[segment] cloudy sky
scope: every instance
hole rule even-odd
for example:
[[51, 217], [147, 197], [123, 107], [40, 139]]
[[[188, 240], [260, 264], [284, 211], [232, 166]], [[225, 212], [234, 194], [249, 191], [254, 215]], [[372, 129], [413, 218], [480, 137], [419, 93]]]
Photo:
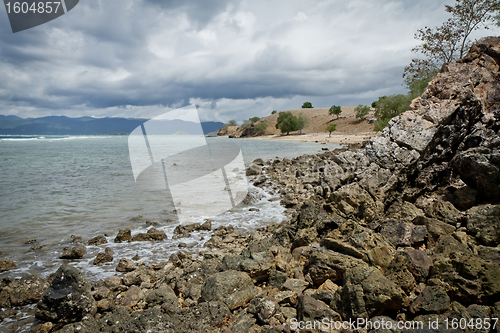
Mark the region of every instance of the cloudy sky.
[[[188, 0], [81, 0], [77, 7], [61, 17], [39, 27], [13, 34], [4, 8], [0, 9], [0, 114], [33, 117], [50, 115], [89, 116], [154, 117], [172, 109], [190, 104], [198, 105], [202, 120], [229, 121], [269, 115], [271, 111], [298, 108], [307, 100], [316, 107], [345, 106], [371, 103], [380, 96], [406, 92], [401, 86], [403, 69], [412, 57], [410, 49], [418, 43], [412, 37], [417, 28], [439, 25], [448, 18], [443, 5], [455, 2], [451, 0], [332, 0], [328, 1], [314, 0]], [[498, 34], [499, 30], [494, 28], [485, 34]]]

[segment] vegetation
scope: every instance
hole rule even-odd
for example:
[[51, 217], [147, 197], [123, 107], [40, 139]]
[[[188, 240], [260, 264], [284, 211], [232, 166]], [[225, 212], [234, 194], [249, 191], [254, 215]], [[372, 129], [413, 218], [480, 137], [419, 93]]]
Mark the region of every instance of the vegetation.
[[313, 108], [312, 103], [307, 101], [308, 102], [304, 102], [302, 106], [302, 108]]
[[332, 115], [337, 115], [337, 119], [338, 119], [340, 114], [341, 114], [342, 110], [340, 106], [337, 106], [333, 105], [329, 110], [329, 114]]
[[438, 69], [445, 63], [454, 61], [464, 58], [472, 44], [469, 38], [472, 32], [481, 28], [488, 28], [487, 24], [497, 21], [498, 25], [498, 12], [500, 8], [500, 2], [497, 0], [455, 0], [455, 6], [444, 5], [446, 12], [450, 13], [451, 17], [440, 26], [432, 28], [426, 27], [418, 30], [414, 37], [415, 39], [419, 40], [423, 43], [412, 49], [412, 52], [419, 54], [423, 58], [414, 58], [411, 62], [405, 69], [403, 77], [407, 80], [406, 85], [410, 84], [417, 79], [421, 79], [429, 81], [425, 77], [433, 73], [437, 73]]
[[260, 117], [254, 116], [256, 117], [249, 118], [249, 120], [251, 123], [252, 124], [260, 120]]
[[390, 119], [410, 109], [410, 104], [412, 100], [411, 94], [396, 94], [398, 95], [384, 96], [380, 97], [378, 101], [374, 102], [376, 111], [375, 112], [375, 116], [377, 119], [374, 128], [376, 131], [380, 131], [387, 126]]
[[258, 133], [262, 133], [266, 131], [264, 130], [266, 130], [268, 126], [267, 123], [263, 122], [261, 122], [257, 124], [254, 127], [254, 128], [257, 134]]
[[326, 132], [329, 132], [329, 137], [331, 137], [331, 133], [335, 131], [336, 131], [336, 124], [331, 124], [326, 128]]
[[280, 129], [281, 133], [285, 133], [289, 134], [289, 132], [298, 130], [298, 118], [295, 116], [290, 112], [279, 112], [279, 114], [275, 128]]
[[301, 136], [303, 134], [302, 131], [309, 123], [310, 122], [309, 118], [308, 118], [302, 113], [300, 113], [297, 119], [297, 127], [300, 132]]
[[359, 105], [354, 109], [356, 113], [356, 118], [361, 118], [367, 115], [370, 111], [370, 107], [365, 105]]
[[271, 113], [271, 115], [273, 115], [277, 113], [277, 110], [273, 110]]
[[237, 126], [237, 122], [235, 120], [231, 120], [226, 124], [229, 126]]

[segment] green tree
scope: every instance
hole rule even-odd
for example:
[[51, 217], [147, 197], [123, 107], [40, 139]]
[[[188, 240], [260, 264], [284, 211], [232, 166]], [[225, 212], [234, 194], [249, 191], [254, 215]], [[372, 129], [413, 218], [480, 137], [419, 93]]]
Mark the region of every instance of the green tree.
[[277, 113], [277, 110], [273, 110], [271, 113], [271, 115], [273, 115]]
[[326, 132], [329, 132], [329, 137], [331, 137], [331, 133], [335, 131], [336, 131], [336, 124], [331, 124], [326, 128]]
[[266, 131], [264, 130], [266, 130], [268, 126], [267, 123], [263, 122], [261, 122], [257, 124], [254, 127], [254, 128], [257, 133], [262, 133]]
[[302, 106], [302, 108], [313, 108], [312, 103], [307, 101], [308, 102], [304, 102]]
[[361, 118], [368, 114], [370, 111], [370, 107], [365, 105], [359, 105], [354, 109], [356, 113], [356, 118]]
[[280, 129], [281, 133], [285, 133], [289, 134], [289, 132], [298, 130], [298, 118], [295, 116], [290, 112], [280, 112], [275, 127], [278, 129]]
[[308, 118], [302, 113], [300, 113], [297, 119], [297, 124], [298, 130], [299, 130], [301, 135], [303, 134], [302, 131], [309, 123], [310, 122], [309, 118]]
[[337, 119], [338, 119], [340, 114], [341, 114], [342, 110], [340, 106], [333, 105], [329, 110], [329, 114], [332, 115], [337, 115]]
[[237, 122], [235, 120], [231, 120], [226, 124], [229, 126], [237, 126]]
[[260, 117], [254, 116], [256, 117], [249, 118], [249, 120], [251, 123], [252, 124], [260, 120]]
[[410, 94], [405, 95], [403, 94], [396, 94], [398, 95], [384, 96], [380, 97], [376, 104], [375, 118], [377, 118], [377, 122], [375, 123], [374, 130], [380, 131], [387, 126], [389, 120], [398, 115], [410, 109], [410, 105], [412, 98]]
[[414, 38], [422, 42], [421, 44], [412, 49], [412, 52], [419, 54], [423, 58], [414, 58], [411, 62], [405, 69], [403, 77], [411, 81], [418, 78], [422, 75], [424, 76], [437, 71], [444, 63], [458, 60], [464, 58], [472, 44], [469, 38], [472, 32], [481, 28], [488, 28], [487, 24], [495, 22], [498, 18], [498, 13], [500, 6], [498, 0], [455, 0], [455, 6], [444, 5], [446, 12], [450, 13], [451, 17], [440, 26], [432, 28], [426, 27], [417, 30]]

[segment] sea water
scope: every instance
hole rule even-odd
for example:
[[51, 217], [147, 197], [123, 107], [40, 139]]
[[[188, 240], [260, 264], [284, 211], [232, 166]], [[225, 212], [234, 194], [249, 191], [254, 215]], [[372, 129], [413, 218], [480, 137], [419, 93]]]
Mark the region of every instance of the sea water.
[[[127, 136], [0, 136], [0, 257], [14, 261], [18, 267], [14, 270], [0, 274], [0, 278], [5, 276], [18, 277], [26, 273], [38, 273], [45, 276], [55, 271], [64, 260], [58, 259], [64, 246], [71, 246], [71, 235], [82, 237], [85, 241], [99, 235], [105, 235], [109, 243], [98, 246], [87, 246], [87, 254], [83, 259], [71, 261], [73, 265], [80, 267], [87, 277], [94, 280], [104, 278], [115, 273], [115, 268], [120, 258], [131, 258], [136, 255], [146, 262], [166, 261], [171, 254], [179, 250], [178, 243], [183, 242], [193, 249], [203, 249], [203, 243], [211, 237], [211, 231], [193, 232], [190, 238], [172, 240], [174, 228], [178, 225], [172, 199], [167, 191], [142, 189], [135, 183], [130, 161]], [[247, 234], [271, 222], [281, 222], [286, 218], [284, 209], [276, 198], [277, 194], [249, 185], [249, 190], [260, 199], [250, 205], [240, 205], [222, 214], [212, 218], [212, 228], [232, 224], [236, 230]], [[265, 160], [319, 153], [322, 148], [337, 149], [339, 145], [327, 144], [239, 139], [207, 138], [208, 142], [232, 142], [240, 146], [246, 164], [259, 157]], [[159, 242], [114, 243], [113, 240], [119, 229], [131, 228], [133, 235], [147, 230], [152, 226], [167, 233], [168, 240]], [[115, 253], [113, 262], [96, 266], [91, 263], [98, 252], [102, 252], [108, 245]], [[260, 210], [249, 211], [252, 207]]]

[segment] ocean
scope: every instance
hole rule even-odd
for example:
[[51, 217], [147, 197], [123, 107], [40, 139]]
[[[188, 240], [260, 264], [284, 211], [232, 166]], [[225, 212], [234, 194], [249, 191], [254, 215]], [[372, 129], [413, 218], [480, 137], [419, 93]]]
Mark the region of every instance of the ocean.
[[[136, 255], [146, 262], [167, 261], [170, 255], [179, 250], [178, 245], [183, 242], [193, 249], [201, 249], [204, 242], [210, 238], [211, 231], [193, 232], [191, 238], [172, 240], [173, 230], [178, 225], [173, 200], [167, 191], [143, 189], [135, 184], [130, 160], [127, 136], [0, 136], [0, 257], [14, 261], [18, 268], [8, 272], [0, 273], [0, 277], [19, 277], [27, 273], [38, 273], [45, 276], [55, 271], [64, 260], [58, 259], [64, 247], [71, 245], [71, 236], [81, 236], [85, 241], [99, 235], [106, 235], [109, 244], [97, 246], [87, 246], [87, 254], [83, 259], [71, 261], [91, 280], [101, 279], [114, 274], [119, 258], [131, 258]], [[286, 217], [284, 208], [275, 200], [277, 195], [251, 185], [248, 190], [262, 199], [249, 206], [239, 205], [212, 219], [212, 230], [218, 226], [231, 224], [239, 231], [247, 234], [271, 222], [282, 222]], [[208, 142], [231, 142], [240, 146], [246, 165], [256, 158], [268, 159], [291, 157], [320, 152], [322, 148], [337, 149], [339, 145], [327, 144], [240, 139], [207, 138]], [[166, 232], [169, 240], [158, 242], [113, 243], [119, 229], [130, 228], [133, 234], [146, 231], [152, 225]], [[114, 262], [96, 266], [91, 263], [98, 252], [102, 252], [107, 245], [115, 252]], [[248, 211], [253, 207], [260, 211]]]

